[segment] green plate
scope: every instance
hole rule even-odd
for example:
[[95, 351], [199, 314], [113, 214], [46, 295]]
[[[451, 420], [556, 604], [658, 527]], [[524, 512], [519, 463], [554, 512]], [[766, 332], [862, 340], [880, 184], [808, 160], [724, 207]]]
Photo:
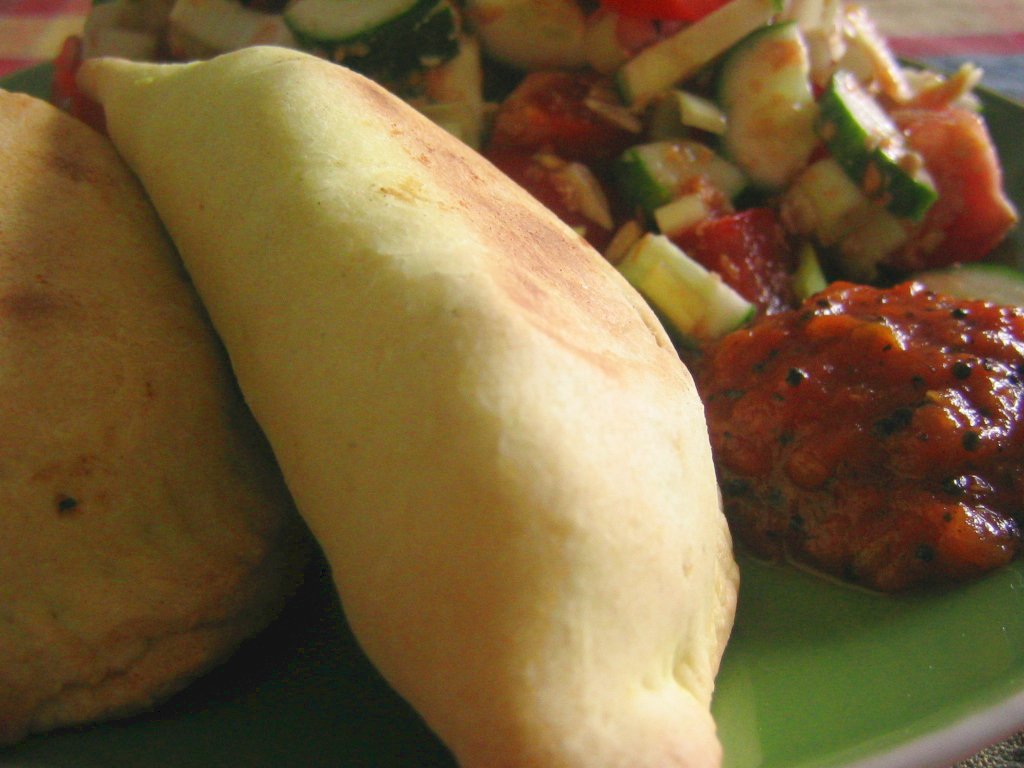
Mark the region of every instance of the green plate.
[[[794, 569], [769, 565], [741, 556], [743, 580], [736, 626], [723, 663], [714, 704], [728, 768], [917, 768], [948, 764], [1024, 727], [1024, 564], [1018, 563], [964, 588], [889, 598], [825, 581]], [[372, 766], [376, 768], [454, 768], [450, 756], [406, 705], [381, 680], [359, 650], [345, 624], [321, 560], [313, 563], [304, 587], [271, 629], [244, 645], [232, 659], [148, 716], [38, 737], [0, 753], [0, 766], [30, 768], [193, 768], [299, 768]], [[1018, 205], [1024, 209], [1024, 154], [1016, 148], [1024, 107], [991, 94], [984, 94], [987, 119], [998, 146], [1002, 147], [1007, 187]], [[49, 93], [50, 68], [38, 67], [0, 80], [5, 87], [44, 96]], [[1015, 232], [998, 256], [1017, 263], [1024, 261], [1024, 234]]]

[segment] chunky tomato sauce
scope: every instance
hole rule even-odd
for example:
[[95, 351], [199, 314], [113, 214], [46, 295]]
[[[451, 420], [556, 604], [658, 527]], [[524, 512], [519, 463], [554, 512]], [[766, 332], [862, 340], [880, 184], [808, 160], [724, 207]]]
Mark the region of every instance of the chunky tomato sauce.
[[1020, 546], [1020, 526], [1024, 510], [1024, 310], [941, 298], [910, 282], [887, 290], [838, 282], [795, 310], [764, 317], [747, 329], [729, 335], [706, 354], [697, 367], [726, 508], [736, 537], [759, 555], [796, 560], [823, 571], [885, 592], [920, 584], [969, 578], [1010, 561]]

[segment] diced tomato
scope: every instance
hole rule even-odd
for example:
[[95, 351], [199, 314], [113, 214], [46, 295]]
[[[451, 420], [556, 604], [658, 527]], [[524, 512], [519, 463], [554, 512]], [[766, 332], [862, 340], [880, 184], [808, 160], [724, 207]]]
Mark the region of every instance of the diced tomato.
[[958, 261], [969, 262], [981, 259], [1000, 243], [1017, 220], [1017, 212], [1003, 191], [1001, 167], [991, 138], [981, 117], [966, 109], [951, 107], [939, 110], [915, 109], [894, 112], [893, 118], [906, 134], [910, 145], [921, 154], [938, 190], [938, 199], [904, 248], [894, 258], [894, 265], [906, 271], [942, 266]]
[[[630, 117], [618, 102], [608, 81], [595, 73], [542, 71], [528, 74], [498, 108], [488, 145], [495, 150], [548, 151], [568, 160], [577, 160], [589, 164], [602, 162], [618, 155], [628, 146], [637, 142], [639, 126], [634, 129], [622, 122]], [[607, 105], [607, 110], [602, 112], [602, 105]]]
[[790, 308], [795, 302], [790, 279], [793, 268], [793, 256], [775, 212], [768, 208], [754, 208], [739, 212], [711, 218], [672, 238], [691, 257], [707, 268], [720, 274], [723, 280], [745, 298], [758, 306], [761, 311], [770, 314]]
[[602, 5], [623, 15], [648, 19], [696, 21], [725, 4], [729, 0], [602, 0]]
[[71, 36], [65, 40], [54, 62], [54, 73], [52, 83], [52, 100], [56, 106], [80, 119], [100, 132], [105, 132], [105, 120], [101, 106], [81, 93], [77, 85], [76, 76], [82, 62], [82, 40], [76, 36]]
[[581, 233], [597, 250], [602, 251], [609, 243], [613, 233], [612, 229], [602, 225], [587, 215], [581, 207], [577, 192], [560, 176], [556, 158], [520, 150], [493, 149], [486, 153], [489, 160], [507, 175], [518, 183], [567, 224]]

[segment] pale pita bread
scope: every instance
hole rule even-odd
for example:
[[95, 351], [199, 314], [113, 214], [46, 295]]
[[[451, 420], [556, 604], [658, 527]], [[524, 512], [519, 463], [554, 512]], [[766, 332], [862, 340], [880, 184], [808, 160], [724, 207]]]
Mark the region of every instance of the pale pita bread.
[[60, 726], [128, 714], [152, 706], [213, 665], [273, 617], [296, 578], [304, 549], [300, 524], [264, 441], [240, 398], [222, 352], [178, 260], [142, 190], [106, 139], [39, 99], [0, 92], [0, 487], [0, 744]]
[[277, 455], [299, 507], [324, 549], [354, 633], [385, 677], [415, 707], [466, 768], [714, 766], [721, 757], [709, 708], [714, 678], [732, 622], [738, 576], [720, 507], [703, 412], [691, 379], [650, 310], [614, 269], [550, 213], [474, 153], [370, 81], [311, 55], [271, 48], [250, 48], [203, 63], [163, 66], [104, 59], [86, 63], [80, 83], [104, 106], [113, 140], [146, 187], [167, 226], [229, 351], [239, 382]]

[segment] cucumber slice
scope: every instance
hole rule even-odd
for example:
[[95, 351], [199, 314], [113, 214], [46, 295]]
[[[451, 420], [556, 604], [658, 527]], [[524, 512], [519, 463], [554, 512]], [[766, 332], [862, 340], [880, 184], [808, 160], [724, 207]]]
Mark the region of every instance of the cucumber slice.
[[630, 105], [643, 105], [662, 92], [685, 80], [751, 32], [770, 21], [781, 8], [780, 0], [732, 0], [698, 21], [684, 27], [674, 34], [644, 49], [616, 72], [616, 82], [623, 100]]
[[730, 49], [723, 62], [718, 81], [718, 99], [727, 119], [723, 141], [726, 155], [742, 169], [756, 185], [770, 189], [780, 189], [804, 167], [819, 141], [816, 131], [817, 108], [810, 78], [810, 63], [806, 45], [796, 22], [791, 21], [772, 25], [756, 30]]
[[752, 318], [756, 307], [742, 297], [715, 273], [707, 270], [665, 236], [648, 233], [641, 238], [618, 264], [617, 268], [686, 342], [700, 342], [718, 338], [738, 328]]
[[480, 47], [475, 38], [464, 36], [460, 39], [459, 52], [455, 57], [441, 65], [432, 69], [423, 80], [423, 93], [409, 98], [409, 103], [432, 120], [473, 148], [478, 149], [482, 146], [485, 127], [486, 106], [483, 95], [483, 73]]
[[611, 75], [629, 59], [629, 53], [620, 41], [618, 33], [619, 14], [605, 8], [586, 17], [583, 45], [587, 65], [602, 74]]
[[[436, 67], [458, 55], [461, 32], [461, 20], [450, 0], [384, 0], [388, 13], [384, 12], [378, 2], [364, 3], [360, 0], [296, 0], [284, 13], [284, 19], [303, 46], [388, 85], [396, 91], [411, 72]], [[377, 7], [377, 12], [371, 14], [370, 7]]]
[[849, 279], [864, 282], [873, 282], [879, 278], [879, 266], [893, 253], [907, 241], [909, 234], [906, 219], [899, 218], [878, 204], [872, 203], [859, 210], [852, 220], [852, 227], [839, 243], [837, 256], [841, 273]]
[[552, 69], [575, 69], [587, 64], [586, 31], [586, 16], [580, 5], [573, 0], [466, 0], [466, 10], [485, 53], [492, 60], [519, 70]]
[[653, 217], [659, 231], [663, 234], [671, 236], [681, 233], [692, 228], [709, 216], [710, 212], [702, 197], [698, 193], [681, 196], [654, 211]]
[[853, 74], [840, 69], [832, 77], [819, 102], [820, 112], [818, 130], [833, 155], [850, 177], [869, 198], [880, 201], [895, 215], [917, 221], [921, 219], [937, 198], [937, 192], [923, 164], [922, 158], [908, 146], [902, 133], [872, 96], [864, 89]]
[[713, 102], [691, 93], [684, 91], [678, 90], [673, 92], [678, 110], [680, 123], [684, 126], [701, 130], [717, 135], [725, 134], [727, 117]]
[[689, 140], [655, 142], [631, 147], [621, 155], [615, 167], [617, 183], [626, 201], [640, 208], [649, 215], [685, 192], [685, 186], [699, 176], [703, 176], [728, 197], [735, 198], [747, 185], [747, 180], [741, 171], [704, 144]]
[[781, 213], [787, 228], [792, 233], [810, 237], [821, 246], [833, 249], [841, 272], [845, 277], [869, 282], [877, 278], [879, 264], [906, 241], [908, 234], [907, 221], [895, 216], [878, 203], [868, 199], [833, 158], [825, 158], [812, 164], [799, 174], [783, 195], [781, 202]]
[[249, 9], [236, 0], [176, 0], [168, 18], [167, 41], [172, 53], [177, 59], [207, 58], [217, 54], [255, 45], [276, 45], [286, 47], [297, 47], [297, 42], [289, 29], [279, 16]]
[[656, 141], [692, 137], [695, 129], [720, 137], [725, 131], [726, 116], [715, 102], [687, 91], [673, 89], [662, 94], [653, 102], [647, 111], [646, 132], [649, 141]]
[[981, 300], [1001, 305], [1024, 307], [1024, 272], [1007, 265], [992, 263], [974, 263], [957, 265], [947, 268], [928, 271], [915, 275], [913, 279], [932, 291], [958, 299], [969, 300]]
[[870, 203], [835, 160], [831, 158], [824, 158], [811, 164], [796, 177], [781, 198], [781, 210], [788, 229], [797, 234], [813, 237], [820, 244], [827, 247], [837, 244], [851, 229], [859, 211]]
[[640, 222], [635, 219], [630, 219], [623, 224], [614, 234], [603, 253], [607, 261], [613, 265], [618, 265], [632, 248], [647, 232]]
[[432, 0], [294, 0], [284, 12], [284, 20], [300, 37], [326, 44], [340, 44], [360, 39], [379, 31], [383, 27], [410, 15], [420, 18], [435, 4]]
[[807, 298], [827, 288], [828, 281], [823, 270], [816, 249], [809, 243], [803, 243], [797, 253], [797, 267], [790, 279], [794, 294], [801, 303]]

